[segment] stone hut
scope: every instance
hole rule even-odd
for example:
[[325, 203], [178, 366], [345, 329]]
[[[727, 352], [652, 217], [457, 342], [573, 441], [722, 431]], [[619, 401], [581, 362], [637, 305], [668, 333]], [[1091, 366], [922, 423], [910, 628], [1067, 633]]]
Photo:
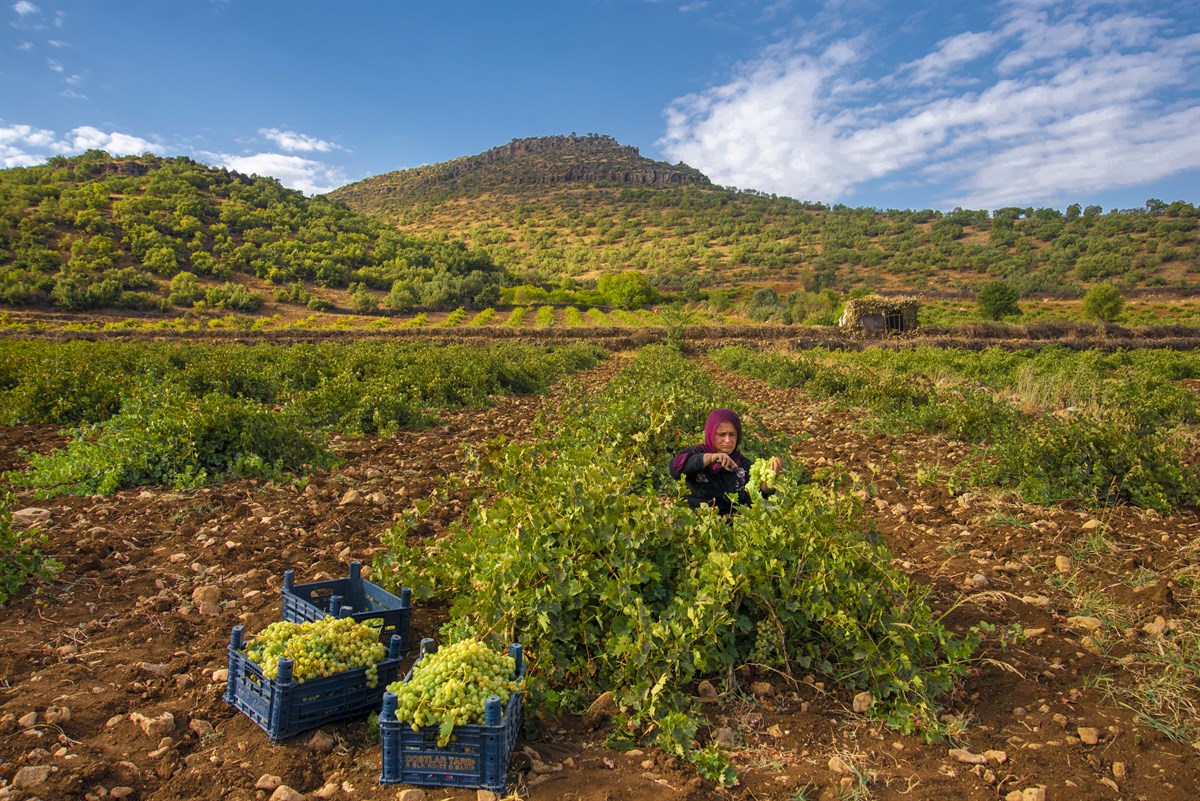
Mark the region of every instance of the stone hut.
[[886, 334], [901, 333], [914, 330], [917, 326], [918, 299], [911, 297], [884, 297], [877, 294], [863, 297], [851, 299], [847, 302], [839, 323], [843, 329], [870, 334]]

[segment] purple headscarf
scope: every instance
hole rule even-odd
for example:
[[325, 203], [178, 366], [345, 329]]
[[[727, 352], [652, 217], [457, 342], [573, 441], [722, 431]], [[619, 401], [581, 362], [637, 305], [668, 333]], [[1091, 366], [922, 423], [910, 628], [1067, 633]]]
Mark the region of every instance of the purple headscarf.
[[[716, 430], [722, 423], [731, 423], [735, 428], [737, 435], [737, 444], [731, 456], [735, 461], [741, 461], [741, 455], [738, 449], [742, 436], [742, 428], [740, 417], [732, 410], [725, 408], [719, 408], [713, 410], [708, 416], [705, 424], [704, 431], [705, 436], [704, 445], [705, 452], [712, 453], [717, 452], [715, 441]], [[721, 469], [720, 463], [714, 463], [710, 468], [715, 472]]]

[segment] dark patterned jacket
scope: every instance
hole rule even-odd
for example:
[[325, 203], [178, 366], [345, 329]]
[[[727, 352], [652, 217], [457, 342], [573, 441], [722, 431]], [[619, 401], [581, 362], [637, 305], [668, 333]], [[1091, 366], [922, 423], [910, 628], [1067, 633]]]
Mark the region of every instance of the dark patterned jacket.
[[740, 454], [735, 461], [739, 467], [735, 472], [723, 469], [714, 472], [703, 464], [705, 451], [702, 445], [687, 448], [672, 459], [669, 470], [672, 479], [677, 481], [682, 475], [690, 492], [687, 500], [692, 509], [705, 505], [713, 505], [723, 514], [731, 514], [734, 504], [731, 495], [735, 497], [738, 504], [749, 504], [751, 500], [745, 489], [753, 461]]

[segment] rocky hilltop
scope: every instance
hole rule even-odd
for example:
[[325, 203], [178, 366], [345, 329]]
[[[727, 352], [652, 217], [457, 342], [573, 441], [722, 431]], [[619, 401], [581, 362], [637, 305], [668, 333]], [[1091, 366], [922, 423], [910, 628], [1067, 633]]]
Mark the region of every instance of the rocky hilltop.
[[520, 138], [476, 155], [462, 157], [452, 161], [384, 174], [336, 190], [329, 196], [355, 207], [370, 207], [383, 198], [410, 198], [414, 200], [440, 200], [446, 197], [479, 194], [500, 188], [510, 192], [514, 187], [580, 184], [684, 186], [688, 185], [711, 186], [709, 179], [697, 170], [683, 163], [671, 164], [642, 157], [636, 147], [622, 145], [609, 135], [572, 135]]

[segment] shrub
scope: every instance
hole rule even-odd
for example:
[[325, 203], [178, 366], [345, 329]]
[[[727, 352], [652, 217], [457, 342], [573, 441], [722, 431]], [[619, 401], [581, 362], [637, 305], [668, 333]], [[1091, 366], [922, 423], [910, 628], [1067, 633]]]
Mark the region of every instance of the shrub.
[[1103, 321], [1112, 321], [1118, 318], [1123, 310], [1124, 299], [1117, 288], [1108, 284], [1099, 284], [1091, 288], [1083, 299], [1082, 312], [1086, 318]]
[[1016, 289], [1004, 281], [992, 281], [985, 285], [976, 296], [976, 302], [981, 314], [985, 319], [998, 320], [1006, 316], [1016, 316], [1022, 314], [1018, 304], [1019, 295]]
[[29, 582], [45, 579], [61, 568], [61, 564], [56, 560], [44, 556], [38, 546], [45, 542], [45, 537], [35, 528], [20, 533], [13, 529], [10, 507], [12, 496], [6, 491], [0, 497], [0, 606], [6, 603], [20, 587]]
[[249, 290], [245, 286], [232, 282], [228, 282], [218, 287], [212, 287], [205, 291], [205, 300], [209, 306], [227, 309], [235, 311], [254, 311], [261, 307], [264, 300], [262, 296]]
[[8, 473], [15, 485], [38, 487], [40, 497], [61, 494], [109, 494], [120, 488], [145, 485], [163, 485], [181, 488], [194, 487], [232, 477], [253, 476], [271, 478], [312, 465], [329, 465], [333, 461], [323, 445], [310, 438], [293, 414], [274, 411], [256, 402], [216, 393], [195, 399], [172, 387], [143, 394], [129, 401], [121, 412], [105, 422], [73, 430], [73, 440], [65, 449], [29, 457], [30, 469], [26, 474]]

